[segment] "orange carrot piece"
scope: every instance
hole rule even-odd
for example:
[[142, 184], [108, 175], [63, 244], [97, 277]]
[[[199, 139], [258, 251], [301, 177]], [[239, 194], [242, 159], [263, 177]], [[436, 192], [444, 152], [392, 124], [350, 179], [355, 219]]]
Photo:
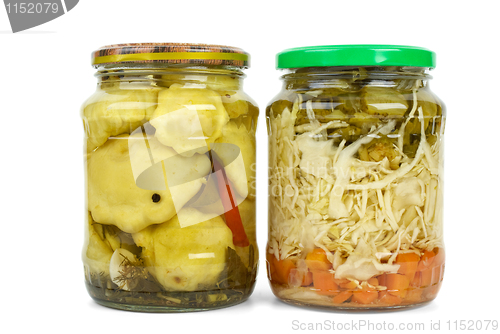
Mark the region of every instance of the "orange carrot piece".
[[361, 290], [357, 290], [353, 291], [352, 301], [361, 304], [370, 304], [374, 302], [378, 297], [378, 293], [376, 290], [368, 289], [363, 289]]
[[353, 294], [351, 291], [342, 291], [336, 296], [332, 300], [334, 304], [339, 304], [343, 303], [349, 299]]
[[443, 277], [444, 265], [445, 256], [444, 258], [444, 249], [440, 248], [436, 248], [432, 251], [425, 251], [421, 258], [417, 269], [419, 270], [416, 274], [410, 285], [412, 287], [420, 288], [424, 288], [435, 285], [442, 281]]
[[304, 276], [302, 283], [303, 288], [304, 287], [309, 286], [313, 283], [313, 276], [312, 272], [308, 271]]
[[399, 274], [387, 274], [386, 283], [387, 288], [387, 292], [395, 296], [397, 296], [401, 298], [404, 298], [407, 292], [410, 282], [407, 276]]
[[343, 279], [334, 279], [334, 282], [338, 285], [340, 286], [340, 284], [343, 284], [351, 282], [349, 281], [351, 280], [345, 278]]
[[386, 283], [387, 278], [387, 274], [383, 274], [377, 277], [377, 278], [380, 286], [386, 286], [387, 282]]
[[415, 288], [420, 288], [421, 284], [422, 286], [422, 281], [421, 272], [417, 271], [415, 275], [413, 280], [411, 281], [410, 286], [411, 287]]
[[344, 283], [339, 284], [340, 288], [349, 290], [353, 290], [357, 288], [358, 284], [355, 283], [357, 282], [352, 281], [348, 281], [350, 282]]
[[332, 268], [332, 264], [329, 260], [328, 262], [327, 256], [324, 250], [320, 248], [317, 248], [307, 254], [305, 261], [310, 271], [326, 271]]
[[377, 278], [375, 277], [371, 277], [373, 278], [368, 279], [367, 283], [374, 286], [378, 286], [379, 284], [379, 282]]
[[432, 251], [424, 251], [424, 253], [421, 257], [421, 259], [418, 265], [417, 269], [418, 271], [422, 271], [431, 266], [433, 262], [435, 257], [435, 253]]
[[379, 300], [381, 304], [390, 305], [399, 305], [402, 301], [403, 300], [399, 297], [391, 294], [386, 291], [380, 291], [378, 295]]
[[275, 272], [275, 276], [271, 278], [277, 282], [275, 283], [284, 284], [288, 284], [290, 274], [291, 270], [295, 268], [295, 264], [292, 260], [288, 258], [284, 260], [278, 260], [274, 257]]
[[333, 296], [340, 292], [338, 286], [334, 280], [334, 274], [327, 271], [313, 271], [313, 283], [314, 287], [317, 291], [320, 294]]
[[429, 268], [425, 269], [420, 272], [421, 276], [421, 282], [420, 287], [426, 287], [431, 285], [433, 280], [433, 268]]
[[405, 299], [406, 301], [413, 302], [413, 303], [420, 302], [422, 298], [423, 289], [419, 288], [410, 288], [407, 293]]
[[409, 281], [412, 281], [417, 270], [419, 264], [420, 258], [417, 254], [413, 253], [400, 253], [396, 258], [395, 264], [401, 265], [398, 271], [399, 274], [402, 274], [408, 277]]

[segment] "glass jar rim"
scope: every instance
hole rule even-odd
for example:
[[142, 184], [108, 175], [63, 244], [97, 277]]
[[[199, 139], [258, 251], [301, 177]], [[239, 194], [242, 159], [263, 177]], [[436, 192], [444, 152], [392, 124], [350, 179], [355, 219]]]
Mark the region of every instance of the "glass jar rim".
[[433, 78], [429, 73], [430, 68], [415, 67], [381, 66], [318, 66], [314, 67], [290, 68], [280, 69], [282, 73], [280, 79], [284, 81], [295, 80], [324, 81], [334, 80], [353, 79], [357, 80], [363, 77], [374, 80], [393, 80], [398, 79], [421, 80], [430, 80]]

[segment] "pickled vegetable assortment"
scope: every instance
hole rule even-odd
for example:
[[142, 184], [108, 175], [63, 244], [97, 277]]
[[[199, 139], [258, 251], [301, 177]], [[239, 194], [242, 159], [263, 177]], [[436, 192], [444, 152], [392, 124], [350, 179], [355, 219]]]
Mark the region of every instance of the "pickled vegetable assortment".
[[[255, 133], [258, 110], [254, 103], [242, 90], [242, 68], [247, 67], [247, 55], [238, 49], [198, 45], [159, 45], [141, 44], [105, 47], [94, 57], [99, 81], [97, 92], [84, 103], [82, 114], [86, 136], [87, 223], [83, 257], [86, 284], [90, 295], [100, 304], [121, 309], [154, 312], [170, 312], [212, 309], [236, 304], [248, 298], [254, 287], [258, 258], [255, 230]], [[195, 50], [206, 55], [199, 59], [168, 58], [161, 62], [137, 61], [146, 54], [165, 53], [184, 55]], [[124, 54], [134, 57], [135, 61], [114, 63], [106, 58]], [[98, 63], [103, 57], [107, 63]]]
[[435, 298], [443, 280], [444, 258], [442, 209], [443, 194], [442, 171], [443, 163], [442, 150], [445, 116], [442, 102], [429, 90], [427, 69], [413, 66], [317, 66], [292, 69], [283, 77], [285, 89], [266, 109], [269, 138], [269, 237], [266, 257], [269, 277], [273, 291], [278, 297], [289, 303], [337, 308], [397, 308], [425, 303]]

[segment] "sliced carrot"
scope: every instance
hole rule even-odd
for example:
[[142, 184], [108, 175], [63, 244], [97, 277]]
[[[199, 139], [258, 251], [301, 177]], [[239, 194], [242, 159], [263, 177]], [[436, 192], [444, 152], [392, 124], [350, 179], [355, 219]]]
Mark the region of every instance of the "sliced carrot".
[[332, 300], [334, 304], [339, 304], [343, 303], [349, 299], [353, 294], [351, 291], [342, 291], [336, 296]]
[[379, 282], [377, 278], [375, 277], [371, 277], [373, 278], [368, 279], [367, 283], [374, 286], [378, 286], [379, 284]]
[[302, 286], [307, 287], [305, 286], [310, 286], [313, 282], [313, 276], [312, 272], [308, 271], [304, 276], [302, 283]]
[[279, 260], [274, 257], [275, 273], [275, 274], [272, 278], [276, 283], [283, 284], [288, 284], [290, 274], [291, 270], [295, 268], [295, 263], [289, 258], [283, 260]]
[[417, 268], [418, 271], [422, 271], [431, 266], [433, 262], [435, 257], [435, 253], [432, 251], [424, 251], [424, 253], [421, 257], [420, 261]]
[[370, 304], [374, 302], [378, 297], [378, 293], [376, 290], [370, 289], [363, 289], [361, 290], [357, 290], [353, 291], [352, 301], [361, 304]]
[[407, 293], [405, 299], [405, 300], [413, 303], [420, 302], [422, 298], [422, 295], [423, 289], [419, 288], [410, 288]]
[[424, 300], [433, 299], [439, 289], [436, 285], [439, 285], [443, 278], [445, 255], [443, 248], [436, 248], [431, 251], [425, 251], [420, 260], [415, 276], [410, 285], [413, 289], [409, 290], [406, 300], [413, 302]]
[[413, 253], [400, 253], [396, 258], [395, 264], [401, 265], [398, 271], [398, 273], [407, 276], [410, 281], [412, 281], [417, 270], [419, 264], [420, 258], [417, 254]]
[[429, 268], [425, 269], [420, 272], [421, 276], [420, 288], [421, 287], [426, 287], [431, 285], [433, 280], [433, 268]]
[[357, 288], [358, 284], [357, 283], [353, 281], [348, 281], [350, 282], [344, 283], [339, 284], [340, 288], [349, 290], [353, 290]]
[[338, 285], [340, 286], [340, 284], [343, 284], [351, 282], [349, 281], [351, 280], [345, 278], [343, 279], [334, 279], [334, 282]]
[[383, 274], [377, 277], [377, 278], [380, 286], [386, 286], [387, 282], [386, 283], [387, 278], [387, 274]]
[[413, 280], [411, 281], [410, 286], [411, 287], [416, 288], [414, 287], [420, 288], [421, 284], [422, 286], [422, 281], [421, 272], [416, 272], [416, 273]]
[[315, 288], [319, 294], [328, 295], [334, 296], [340, 292], [338, 286], [334, 280], [334, 274], [327, 271], [313, 271], [313, 284]]
[[402, 301], [403, 300], [399, 297], [391, 294], [386, 291], [380, 291], [378, 295], [379, 300], [381, 304], [390, 305], [399, 305]]
[[317, 248], [307, 254], [305, 261], [310, 271], [326, 271], [332, 268], [332, 262], [328, 261], [326, 253], [323, 249], [319, 248]]
[[387, 274], [386, 280], [387, 292], [388, 292], [393, 295], [402, 298], [404, 298], [407, 292], [410, 282], [407, 276], [399, 274]]

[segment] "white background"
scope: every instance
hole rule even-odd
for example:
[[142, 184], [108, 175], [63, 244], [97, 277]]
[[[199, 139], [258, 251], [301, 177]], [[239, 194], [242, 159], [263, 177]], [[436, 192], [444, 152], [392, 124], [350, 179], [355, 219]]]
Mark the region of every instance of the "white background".
[[[498, 39], [500, 28], [496, 1], [224, 1], [82, 0], [73, 10], [58, 19], [24, 32], [12, 35], [4, 9], [0, 8], [0, 103], [1, 115], [0, 148], [1, 193], [0, 300], [3, 306], [0, 329], [3, 333], [49, 332], [54, 333], [295, 333], [293, 320], [303, 323], [364, 321], [403, 323], [424, 322], [428, 332], [430, 322], [441, 322], [441, 331], [446, 331], [448, 320], [500, 320], [498, 308], [500, 298], [499, 263], [500, 246], [499, 146], [500, 119], [498, 73], [500, 50]], [[239, 46], [252, 55], [252, 68], [246, 71], [245, 90], [260, 104], [261, 114], [258, 130], [258, 242], [263, 256], [267, 235], [267, 139], [264, 114], [266, 104], [280, 89], [279, 72], [274, 69], [274, 55], [285, 48], [310, 45], [366, 43], [418, 45], [437, 52], [437, 66], [430, 86], [447, 104], [445, 217], [446, 271], [443, 287], [436, 300], [427, 306], [409, 311], [374, 313], [327, 312], [294, 307], [279, 302], [270, 291], [262, 258], [255, 292], [245, 304], [221, 310], [186, 314], [146, 314], [118, 311], [102, 307], [93, 302], [85, 290], [80, 255], [83, 242], [84, 203], [82, 142], [83, 129], [79, 114], [80, 105], [95, 89], [94, 71], [90, 65], [90, 52], [101, 46], [127, 42], [194, 42]]]

